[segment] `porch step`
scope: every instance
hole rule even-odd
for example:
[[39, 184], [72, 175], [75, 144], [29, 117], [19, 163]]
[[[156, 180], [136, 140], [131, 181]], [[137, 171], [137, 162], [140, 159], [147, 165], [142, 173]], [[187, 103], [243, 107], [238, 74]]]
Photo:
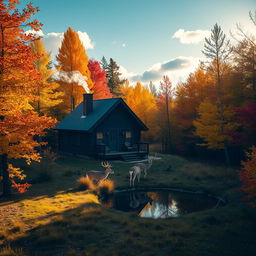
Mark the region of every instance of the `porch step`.
[[126, 154], [121, 156], [124, 161], [127, 162], [133, 162], [140, 161], [144, 159], [145, 159], [145, 157], [137, 154], [136, 153], [132, 153], [130, 154]]

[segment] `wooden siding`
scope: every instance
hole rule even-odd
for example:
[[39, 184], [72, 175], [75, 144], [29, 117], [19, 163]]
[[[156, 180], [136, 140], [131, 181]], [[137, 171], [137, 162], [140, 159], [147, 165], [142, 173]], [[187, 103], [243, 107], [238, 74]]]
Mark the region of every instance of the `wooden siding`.
[[[141, 127], [139, 126], [137, 121], [128, 113], [124, 106], [120, 105], [112, 111], [91, 133], [83, 131], [79, 131], [59, 130], [59, 151], [64, 153], [68, 153], [76, 155], [87, 155], [91, 156], [96, 155], [96, 144], [106, 144], [110, 152], [120, 152], [125, 151], [125, 141], [131, 144], [140, 143], [140, 131]], [[130, 131], [132, 135], [131, 138], [126, 138], [125, 133]], [[103, 139], [97, 139], [97, 133], [103, 133]]]

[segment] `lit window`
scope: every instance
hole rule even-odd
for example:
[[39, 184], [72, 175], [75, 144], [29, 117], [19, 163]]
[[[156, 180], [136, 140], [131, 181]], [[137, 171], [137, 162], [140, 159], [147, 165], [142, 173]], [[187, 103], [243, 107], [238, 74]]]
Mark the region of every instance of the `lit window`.
[[97, 135], [97, 139], [103, 139], [103, 133], [102, 132], [98, 132]]
[[131, 131], [126, 131], [126, 136], [124, 137], [129, 138], [133, 137], [132, 136], [132, 135]]

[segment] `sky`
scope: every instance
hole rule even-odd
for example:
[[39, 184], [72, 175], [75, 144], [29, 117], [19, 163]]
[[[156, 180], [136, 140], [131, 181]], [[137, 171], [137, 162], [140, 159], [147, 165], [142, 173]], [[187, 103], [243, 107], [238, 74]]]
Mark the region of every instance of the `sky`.
[[[140, 81], [146, 85], [152, 80], [157, 86], [163, 75], [169, 75], [171, 80], [175, 84], [185, 80], [190, 72], [193, 72], [203, 58], [201, 51], [203, 48], [204, 38], [210, 36], [210, 31], [216, 22], [220, 25], [229, 38], [231, 31], [235, 32], [237, 23], [242, 24], [246, 30], [255, 30], [250, 21], [248, 12], [256, 10], [256, 0], [190, 0], [117, 0], [33, 0], [34, 6], [39, 6], [40, 12], [34, 17], [44, 24], [40, 33], [47, 48], [51, 52], [53, 60], [57, 53], [64, 33], [69, 26], [78, 32], [89, 57], [100, 61], [103, 56], [114, 59], [120, 67], [123, 77], [127, 78], [133, 83]], [[21, 0], [22, 6], [30, 1]]]

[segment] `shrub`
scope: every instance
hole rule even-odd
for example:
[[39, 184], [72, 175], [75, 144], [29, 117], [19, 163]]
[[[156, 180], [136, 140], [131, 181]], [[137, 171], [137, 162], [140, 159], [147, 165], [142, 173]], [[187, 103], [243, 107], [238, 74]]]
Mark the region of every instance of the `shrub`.
[[242, 171], [239, 172], [240, 179], [243, 183], [243, 186], [240, 188], [247, 193], [247, 196], [245, 198], [246, 200], [250, 200], [250, 203], [254, 206], [256, 206], [256, 148], [254, 145], [251, 149], [251, 151], [246, 153], [247, 159], [247, 161], [242, 162]]
[[95, 187], [92, 181], [87, 177], [82, 177], [77, 180], [78, 185], [78, 189], [81, 190], [86, 190], [90, 189], [91, 190], [95, 189]]
[[98, 185], [98, 191], [100, 195], [100, 196], [105, 197], [107, 196], [114, 190], [115, 186], [113, 181], [109, 180], [105, 180], [101, 181]]
[[25, 256], [25, 255], [22, 250], [23, 249], [13, 249], [9, 246], [7, 246], [1, 249], [0, 250], [0, 256]]

